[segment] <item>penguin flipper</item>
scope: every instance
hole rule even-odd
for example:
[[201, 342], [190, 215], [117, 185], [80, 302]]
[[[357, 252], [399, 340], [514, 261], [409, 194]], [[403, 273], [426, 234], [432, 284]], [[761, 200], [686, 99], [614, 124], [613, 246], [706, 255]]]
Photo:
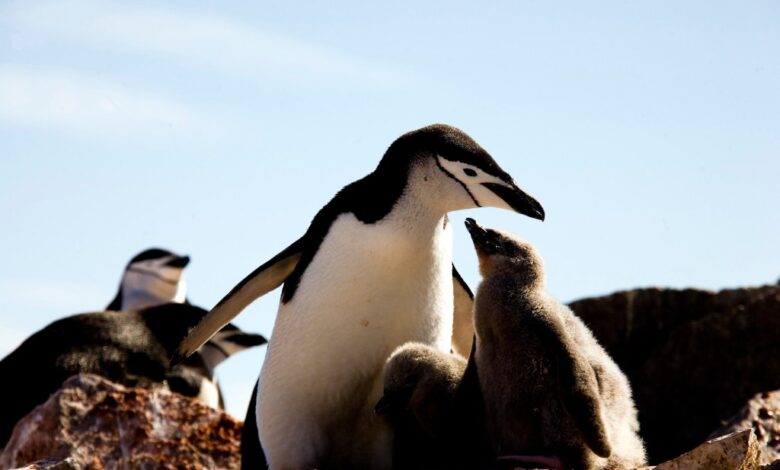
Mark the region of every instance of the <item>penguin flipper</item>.
[[473, 315], [473, 311], [474, 295], [453, 264], [452, 268], [454, 300], [454, 316], [452, 340], [452, 349], [457, 353], [464, 357], [468, 357], [470, 350], [471, 352], [474, 334]]
[[602, 406], [598, 383], [595, 372], [586, 357], [578, 351], [576, 347], [563, 329], [546, 336], [557, 358], [561, 399], [567, 411], [574, 421], [584, 441], [595, 454], [605, 458], [611, 456], [611, 447], [602, 411]]
[[300, 238], [247, 276], [240, 282], [191, 330], [189, 334], [180, 345], [174, 358], [175, 362], [192, 354], [236, 316], [247, 306], [256, 299], [281, 285], [294, 270], [301, 256], [301, 251], [304, 244], [304, 238]]

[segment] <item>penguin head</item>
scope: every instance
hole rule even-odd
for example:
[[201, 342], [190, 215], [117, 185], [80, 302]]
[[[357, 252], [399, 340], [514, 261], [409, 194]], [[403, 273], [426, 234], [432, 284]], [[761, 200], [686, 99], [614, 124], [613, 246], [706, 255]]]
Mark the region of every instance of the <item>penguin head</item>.
[[125, 268], [117, 298], [108, 308], [118, 310], [134, 310], [167, 303], [183, 303], [186, 299], [186, 284], [183, 278], [183, 271], [190, 261], [189, 256], [181, 256], [167, 250], [156, 248], [152, 248], [144, 251], [132, 258]]
[[229, 323], [203, 345], [200, 351], [205, 363], [212, 375], [216, 366], [231, 356], [236, 353], [255, 346], [259, 346], [267, 343], [267, 339], [262, 335], [244, 332], [234, 325]]
[[510, 175], [504, 171], [486, 151], [463, 131], [448, 125], [436, 124], [407, 133], [396, 140], [391, 146], [380, 164], [379, 169], [388, 171], [401, 160], [410, 159], [408, 179], [418, 186], [426, 188], [419, 193], [427, 194], [432, 203], [441, 204], [445, 212], [476, 207], [496, 207], [511, 210], [544, 221], [545, 214], [541, 204], [517, 186]]
[[510, 274], [513, 280], [522, 287], [534, 287], [541, 286], [544, 281], [544, 273], [543, 260], [533, 245], [511, 234], [496, 230], [482, 228], [473, 218], [467, 218], [465, 224], [474, 244], [479, 260], [480, 272], [484, 278], [492, 277], [498, 273], [505, 273]]

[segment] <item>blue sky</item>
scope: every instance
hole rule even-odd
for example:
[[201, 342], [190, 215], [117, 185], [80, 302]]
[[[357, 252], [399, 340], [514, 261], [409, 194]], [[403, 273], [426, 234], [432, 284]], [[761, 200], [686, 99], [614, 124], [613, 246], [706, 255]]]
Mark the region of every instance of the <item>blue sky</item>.
[[[6, 354], [30, 334], [62, 315], [103, 308], [114, 295], [122, 267], [133, 254], [153, 245], [192, 255], [187, 277], [193, 302], [209, 308], [249, 271], [300, 236], [317, 210], [341, 187], [371, 171], [390, 142], [404, 132], [438, 121], [458, 126], [480, 142], [515, 180], [544, 205], [548, 219], [543, 223], [495, 208], [454, 213], [456, 263], [472, 287], [478, 283], [475, 257], [461, 220], [470, 215], [485, 225], [521, 234], [537, 245], [546, 261], [549, 290], [563, 301], [641, 286], [722, 288], [775, 282], [780, 276], [780, 184], [780, 5], [776, 2], [536, 2], [341, 2], [168, 2], [26, 1], [0, 1], [0, 292], [0, 355]], [[241, 418], [264, 353], [259, 350], [240, 355], [220, 367], [229, 411]], [[276, 291], [252, 305], [235, 321], [244, 329], [270, 334], [279, 295]]]

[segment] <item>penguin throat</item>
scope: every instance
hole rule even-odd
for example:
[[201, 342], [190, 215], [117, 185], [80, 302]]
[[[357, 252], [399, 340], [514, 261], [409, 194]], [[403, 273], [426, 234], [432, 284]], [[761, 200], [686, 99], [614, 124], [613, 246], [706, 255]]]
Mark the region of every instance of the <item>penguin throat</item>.
[[186, 299], [186, 282], [182, 279], [175, 284], [171, 284], [158, 281], [142, 287], [124, 285], [122, 289], [122, 306], [121, 310], [125, 311], [141, 309], [169, 303], [184, 303]]

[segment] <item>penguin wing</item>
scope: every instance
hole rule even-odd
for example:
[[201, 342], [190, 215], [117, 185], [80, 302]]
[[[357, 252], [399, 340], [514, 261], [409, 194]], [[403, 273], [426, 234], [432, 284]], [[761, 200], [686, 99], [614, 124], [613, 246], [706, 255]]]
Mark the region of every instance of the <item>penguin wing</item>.
[[301, 252], [304, 245], [304, 236], [296, 241], [248, 275], [231, 290], [191, 331], [180, 345], [173, 361], [177, 362], [193, 353], [220, 330], [253, 301], [281, 285], [294, 270], [301, 256]]
[[471, 350], [474, 335], [473, 316], [473, 311], [474, 295], [453, 264], [452, 268], [454, 300], [454, 316], [452, 342], [452, 349], [457, 353], [464, 357], [468, 357]]
[[605, 423], [603, 418], [601, 398], [598, 383], [595, 372], [587, 359], [580, 351], [563, 326], [555, 322], [551, 323], [541, 318], [536, 332], [546, 345], [547, 352], [557, 359], [560, 394], [564, 406], [575, 423], [584, 441], [592, 451], [601, 457], [608, 457], [611, 453], [611, 447]]

